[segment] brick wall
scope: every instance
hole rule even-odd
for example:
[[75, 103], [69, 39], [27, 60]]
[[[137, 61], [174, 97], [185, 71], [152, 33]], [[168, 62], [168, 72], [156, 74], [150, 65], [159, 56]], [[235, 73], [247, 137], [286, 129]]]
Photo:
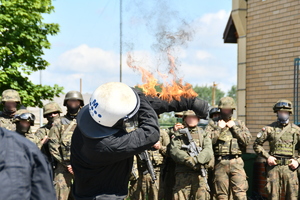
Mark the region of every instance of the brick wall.
[[[272, 111], [272, 107], [276, 101], [283, 98], [293, 101], [293, 80], [294, 68], [293, 64], [295, 58], [300, 56], [300, 0], [248, 0], [247, 21], [247, 54], [246, 58], [247, 62], [246, 73], [246, 123], [252, 134], [254, 139], [262, 127], [277, 119]], [[248, 148], [248, 152], [253, 152], [252, 142]]]

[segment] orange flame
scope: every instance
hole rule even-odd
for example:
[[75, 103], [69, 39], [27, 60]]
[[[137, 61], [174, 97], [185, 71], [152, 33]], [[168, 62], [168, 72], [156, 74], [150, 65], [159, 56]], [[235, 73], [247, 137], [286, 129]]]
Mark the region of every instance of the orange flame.
[[170, 67], [168, 72], [173, 78], [170, 85], [167, 81], [168, 75], [163, 74], [158, 71], [158, 75], [164, 80], [164, 83], [160, 86], [162, 90], [159, 94], [156, 90], [154, 86], [158, 86], [158, 79], [155, 78], [153, 74], [142, 67], [134, 65], [134, 61], [130, 53], [128, 53], [127, 60], [127, 65], [134, 70], [138, 70], [142, 75], [142, 82], [145, 84], [139, 85], [137, 86], [142, 89], [144, 94], [150, 96], [154, 97], [158, 97], [163, 100], [170, 102], [173, 100], [177, 100], [180, 101], [180, 97], [191, 98], [198, 96], [198, 94], [192, 89], [192, 85], [188, 83], [183, 84], [183, 80], [176, 81], [176, 76], [175, 69], [176, 71], [175, 59], [169, 52], [167, 53], [168, 57], [169, 65]]

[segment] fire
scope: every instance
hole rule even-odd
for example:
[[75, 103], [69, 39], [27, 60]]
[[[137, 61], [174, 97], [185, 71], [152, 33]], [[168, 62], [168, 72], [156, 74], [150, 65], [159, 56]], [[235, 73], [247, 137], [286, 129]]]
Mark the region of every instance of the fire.
[[[180, 100], [180, 97], [191, 98], [198, 96], [198, 94], [192, 89], [192, 85], [188, 83], [183, 84], [183, 80], [176, 81], [177, 79], [175, 71], [176, 71], [175, 58], [169, 53], [168, 52], [169, 69], [168, 73], [172, 76], [172, 80], [170, 85], [167, 81], [168, 75], [163, 74], [158, 71], [157, 73], [164, 81], [164, 83], [160, 85], [158, 82], [158, 79], [155, 78], [153, 74], [144, 68], [139, 66], [134, 65], [134, 61], [130, 53], [128, 53], [127, 60], [127, 65], [134, 70], [138, 70], [142, 75], [142, 82], [145, 84], [139, 85], [137, 86], [142, 89], [144, 94], [150, 96], [154, 97], [158, 97], [163, 100], [170, 102], [173, 100]], [[158, 86], [159, 84], [162, 91], [159, 94], [156, 90], [155, 86]]]

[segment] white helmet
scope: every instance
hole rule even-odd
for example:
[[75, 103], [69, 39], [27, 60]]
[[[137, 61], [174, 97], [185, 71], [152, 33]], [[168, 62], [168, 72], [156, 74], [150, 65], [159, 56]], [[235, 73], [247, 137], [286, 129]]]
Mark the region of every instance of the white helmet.
[[[131, 88], [124, 83], [116, 82], [110, 82], [100, 86], [95, 90], [90, 99], [89, 105], [84, 107], [77, 116], [78, 126], [85, 135], [92, 138], [100, 138], [108, 136], [113, 134], [120, 130], [114, 127], [120, 120], [123, 121], [134, 116], [137, 112], [140, 106], [140, 100], [138, 94]], [[89, 116], [87, 116], [87, 110]]]

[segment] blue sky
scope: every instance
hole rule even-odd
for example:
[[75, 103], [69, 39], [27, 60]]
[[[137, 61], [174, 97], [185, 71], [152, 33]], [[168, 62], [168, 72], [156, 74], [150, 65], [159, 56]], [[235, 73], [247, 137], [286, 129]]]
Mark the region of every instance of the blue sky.
[[[138, 64], [153, 72], [157, 70], [165, 72], [167, 67], [165, 54], [157, 52], [154, 48], [158, 43], [156, 35], [163, 29], [172, 33], [179, 29], [192, 33], [191, 39], [182, 46], [173, 46], [173, 56], [178, 59], [177, 68], [177, 74], [185, 81], [195, 85], [210, 85], [214, 81], [219, 84], [220, 88], [226, 91], [237, 82], [236, 74], [237, 48], [236, 44], [224, 44], [222, 37], [231, 9], [231, 0], [212, 0], [208, 1], [200, 0], [179, 1], [171, 0], [154, 0], [150, 1], [134, 0], [123, 0], [123, 82], [131, 86], [142, 83], [140, 74], [129, 68], [126, 63], [127, 53], [131, 52]], [[75, 0], [54, 0], [55, 12], [44, 16], [45, 22], [60, 24], [60, 30], [59, 35], [48, 37], [52, 45], [51, 50], [45, 50], [44, 58], [51, 64], [43, 73], [43, 84], [52, 85], [56, 83], [64, 87], [66, 92], [70, 90], [79, 90], [79, 78], [83, 79], [83, 93], [90, 93], [100, 85], [110, 81], [119, 81], [119, 0], [87, 0], [83, 1]], [[39, 72], [30, 75], [30, 79], [35, 83], [39, 83]], [[184, 21], [188, 28], [180, 28]]]

